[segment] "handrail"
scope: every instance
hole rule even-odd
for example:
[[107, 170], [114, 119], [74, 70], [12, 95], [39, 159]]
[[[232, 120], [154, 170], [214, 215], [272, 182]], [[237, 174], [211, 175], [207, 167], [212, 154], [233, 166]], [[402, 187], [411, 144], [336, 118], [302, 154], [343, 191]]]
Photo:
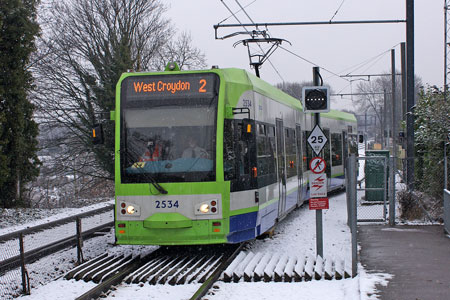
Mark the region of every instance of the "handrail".
[[112, 204], [107, 206], [90, 211], [61, 219], [42, 224], [13, 232], [0, 236], [0, 243], [3, 243], [9, 240], [16, 239], [21, 233], [25, 235], [39, 231], [49, 228], [59, 226], [70, 222], [74, 222], [77, 218], [82, 218], [87, 217], [98, 214], [114, 209], [114, 204]]

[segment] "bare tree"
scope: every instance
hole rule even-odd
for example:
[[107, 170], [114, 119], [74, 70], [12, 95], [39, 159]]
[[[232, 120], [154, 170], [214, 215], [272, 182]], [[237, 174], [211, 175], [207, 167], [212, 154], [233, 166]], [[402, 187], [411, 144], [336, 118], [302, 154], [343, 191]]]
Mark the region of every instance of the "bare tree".
[[165, 46], [160, 48], [156, 57], [153, 61], [152, 67], [157, 70], [164, 70], [164, 69], [168, 61], [177, 62], [180, 69], [190, 70], [198, 68], [206, 68], [206, 62], [205, 55], [198, 49], [192, 46], [192, 39], [191, 35], [187, 32], [182, 32], [178, 38], [178, 39], [169, 41]]
[[302, 99], [302, 88], [305, 86], [311, 86], [313, 82], [308, 82], [304, 81], [302, 82], [284, 82], [276, 84], [276, 87], [281, 90], [293, 97], [297, 99]]
[[[371, 131], [378, 137], [378, 141], [382, 141], [384, 137], [384, 132], [387, 127], [387, 124], [391, 125], [392, 93], [392, 80], [391, 76], [382, 76], [372, 80], [359, 82], [357, 86], [357, 93], [361, 94], [356, 98], [355, 102], [357, 106], [357, 110], [359, 114], [365, 114], [375, 116], [378, 126], [372, 126]], [[402, 110], [402, 105], [401, 76], [396, 76], [396, 104], [397, 120], [401, 121], [403, 119], [405, 112], [401, 116]], [[416, 99], [422, 83], [420, 78], [416, 76], [415, 78], [416, 86]], [[384, 73], [389, 74], [389, 71]]]
[[[191, 45], [189, 34], [182, 35], [179, 43], [169, 39], [176, 34], [169, 21], [163, 17], [166, 8], [161, 1], [131, 0], [85, 0], [67, 1], [52, 1], [42, 15], [43, 34], [40, 43], [40, 49], [33, 66], [37, 84], [34, 100], [39, 110], [38, 118], [47, 130], [58, 130], [58, 134], [52, 135], [48, 146], [59, 149], [54, 155], [59, 164], [59, 171], [105, 179], [112, 179], [114, 175], [114, 124], [104, 120], [115, 107], [116, 84], [122, 73], [132, 70], [150, 70], [156, 63], [168, 58], [183, 59], [182, 64], [188, 67], [204, 66], [204, 55], [196, 48]], [[102, 122], [105, 130], [105, 145], [93, 147], [90, 137], [92, 125]]]

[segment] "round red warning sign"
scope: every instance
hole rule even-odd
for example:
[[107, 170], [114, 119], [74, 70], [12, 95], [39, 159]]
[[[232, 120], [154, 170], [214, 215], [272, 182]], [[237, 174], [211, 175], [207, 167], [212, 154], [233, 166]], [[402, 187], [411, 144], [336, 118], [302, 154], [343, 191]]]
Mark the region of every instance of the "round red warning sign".
[[311, 159], [310, 164], [310, 170], [315, 174], [320, 174], [326, 171], [326, 163], [324, 159], [320, 157], [315, 157]]

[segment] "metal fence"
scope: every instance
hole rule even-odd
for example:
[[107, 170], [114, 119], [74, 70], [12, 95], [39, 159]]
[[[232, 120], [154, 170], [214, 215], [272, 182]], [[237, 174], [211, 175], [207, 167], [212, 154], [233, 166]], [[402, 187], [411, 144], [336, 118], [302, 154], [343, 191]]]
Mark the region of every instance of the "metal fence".
[[[113, 205], [109, 206], [66, 218], [61, 220], [51, 222], [0, 236], [0, 299], [10, 299], [21, 294], [29, 294], [32, 287], [52, 280], [54, 276], [62, 275], [57, 272], [62, 272], [62, 265], [68, 265], [83, 261], [82, 240], [93, 236], [98, 231], [113, 226]], [[39, 259], [43, 257], [67, 248], [74, 249], [69, 256], [58, 261], [57, 257], [55, 257], [52, 274], [47, 274], [41, 271], [43, 266], [39, 263]]]
[[449, 233], [450, 235], [450, 191], [445, 189], [444, 192], [444, 229], [448, 235]]

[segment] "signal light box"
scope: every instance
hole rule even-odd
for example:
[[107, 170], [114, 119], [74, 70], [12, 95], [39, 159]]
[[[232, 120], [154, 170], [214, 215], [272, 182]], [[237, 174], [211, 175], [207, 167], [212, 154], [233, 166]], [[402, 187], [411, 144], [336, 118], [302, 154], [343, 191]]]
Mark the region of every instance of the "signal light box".
[[303, 109], [305, 113], [322, 113], [330, 111], [330, 101], [329, 88], [322, 86], [311, 86], [307, 87], [302, 87], [302, 99]]

